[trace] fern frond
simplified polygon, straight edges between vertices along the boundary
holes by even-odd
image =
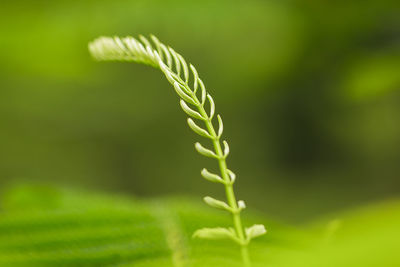
[[[155,36],[151,36],[152,43],[144,37],[140,35],[139,40],[132,37],[118,38],[120,37],[100,37],[89,44],[89,49],[93,57],[98,60],[103,61],[113,60],[120,61],[130,61],[149,65],[161,70],[167,79],[173,86],[177,94],[180,98],[180,104],[184,112],[190,117],[187,121],[189,126],[194,132],[203,137],[211,139],[213,145],[214,151],[206,148],[197,142],[194,147],[201,155],[217,159],[220,168],[221,176],[209,173],[205,168],[201,173],[203,177],[210,181],[224,183],[227,199],[227,203],[208,197],[204,198],[205,202],[213,207],[226,210],[232,213],[233,219],[234,229],[225,231],[220,228],[212,230],[208,229],[199,231],[193,236],[202,237],[232,235],[231,239],[236,240],[241,247],[242,257],[245,265],[249,266],[250,263],[247,250],[247,245],[251,238],[264,234],[260,225],[245,229],[242,225],[240,213],[245,207],[244,201],[237,202],[233,189],[233,185],[236,175],[227,168],[226,158],[228,157],[230,150],[227,141],[223,141],[223,150],[220,141],[223,131],[223,123],[220,115],[217,113],[218,127],[215,131],[212,120],[216,110],[214,101],[199,76],[197,69],[191,64],[188,65],[182,56],[173,49],[160,42]],[[207,99],[210,108],[208,114],[204,106]],[[193,119],[199,120],[204,124],[204,128],[198,125]],[[197,111],[192,109],[189,105],[195,107]]]

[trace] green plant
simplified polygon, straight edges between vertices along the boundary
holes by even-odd
[[[233,227],[203,228],[194,232],[193,237],[208,239],[221,239],[228,238],[240,245],[243,264],[250,267],[250,261],[248,251],[248,245],[251,239],[266,233],[264,225],[258,224],[244,229],[240,214],[246,206],[243,200],[237,201],[233,188],[236,176],[227,166],[226,159],[229,154],[229,147],[226,141],[222,140],[223,150],[221,144],[221,139],[223,132],[223,123],[220,115],[217,115],[218,131],[213,124],[213,120],[215,113],[215,104],[213,99],[207,91],[194,66],[190,64],[189,68],[184,58],[170,47],[164,45],[155,36],[151,36],[153,46],[146,37],[140,36],[141,42],[131,37],[122,38],[100,37],[89,44],[89,49],[93,57],[98,60],[105,61],[113,60],[120,61],[129,61],[146,64],[161,70],[172,85],[180,98],[180,104],[183,110],[189,117],[187,121],[190,128],[199,135],[211,140],[214,150],[203,147],[199,142],[195,143],[195,148],[201,155],[216,159],[219,165],[220,175],[214,174],[205,169],[201,170],[201,175],[209,181],[222,184],[225,188],[227,203],[208,196],[204,197],[205,202],[212,207],[231,212],[233,219]],[[204,122],[205,129],[198,125],[193,119]],[[208,102],[209,112],[205,111],[206,102]]]

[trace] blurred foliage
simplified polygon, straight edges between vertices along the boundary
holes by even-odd
[[[199,266],[241,266],[238,249],[231,241],[209,241],[189,238],[195,229],[201,226],[220,226],[231,222],[228,214],[223,215],[188,199],[177,198],[145,200],[134,200],[119,196],[110,196],[79,191],[39,186],[18,186],[7,192],[1,203],[2,207],[0,221],[0,266]],[[254,214],[250,216],[250,221],[264,221],[269,230],[268,235],[254,239],[250,247],[253,266],[263,266],[288,267],[297,266],[318,267],[399,266],[400,258],[397,252],[399,235],[397,223],[400,219],[400,201],[393,200],[336,215],[336,220],[323,219],[308,227],[296,228],[272,222]],[[175,259],[181,264],[173,265]]]
[[[199,195],[215,190],[200,178],[198,171],[204,165],[201,158],[191,149],[195,137],[186,126],[173,91],[153,70],[127,64],[101,64],[91,61],[87,51],[87,42],[100,35],[131,35],[154,33],[196,65],[224,118],[227,137],[231,144],[231,164],[237,170],[240,196],[254,206],[278,217],[294,221],[305,220],[322,213],[399,194],[400,126],[399,120],[400,82],[400,6],[398,0],[334,1],[214,1],[151,0],[81,1],[18,1],[3,1],[0,5],[0,120],[0,184],[21,180],[57,181],[61,183],[148,195],[183,193]],[[179,133],[181,140],[173,138]]]

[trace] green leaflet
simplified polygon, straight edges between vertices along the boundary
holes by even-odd
[[[264,225],[261,225],[257,224],[245,229],[246,233],[246,237],[247,236],[249,240],[256,237],[263,235],[266,233],[266,229],[265,229]]]
[[[211,139],[213,139],[213,137],[204,129],[199,126],[190,118],[188,118],[187,121],[190,128],[196,133],[201,136]]]
[[[240,240],[237,239],[235,233],[234,229],[232,228],[227,229],[227,228],[218,227],[216,228],[204,228],[196,230],[193,235],[194,238],[198,238],[215,240],[220,239],[231,239],[236,242],[240,243]]]
[[[231,212],[233,212],[232,208],[226,203],[222,201],[214,199],[214,198],[207,196],[203,198],[204,202],[208,204],[210,206],[218,209],[225,210]]]
[[[203,168],[201,172],[201,175],[206,179],[209,181],[214,182],[221,183],[225,183],[225,181],[219,176],[208,171],[207,169]]]
[[[197,119],[204,120],[204,118],[196,111],[195,111],[189,107],[183,99],[181,99],[180,102],[180,104],[185,113],[190,116]]]
[[[199,142],[196,142],[195,144],[195,148],[201,155],[212,158],[218,158],[218,155],[217,155],[212,151],[208,149],[203,147]]]

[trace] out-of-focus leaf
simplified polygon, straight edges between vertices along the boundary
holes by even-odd
[[[145,201],[139,201],[121,197],[100,195],[83,192],[40,187],[23,187],[16,188],[5,194],[0,215],[0,266],[121,266],[241,266],[238,246],[228,240],[219,240],[215,241],[192,239],[191,237],[195,230],[201,227],[230,226],[231,220],[227,214],[212,211],[204,205],[185,199],[156,199]],[[272,223],[265,222],[274,232],[267,238],[262,236],[251,243],[251,250],[258,254],[262,251],[274,247],[284,250],[291,246],[305,242],[307,235],[300,231]],[[264,258],[270,254],[261,254],[254,257],[254,266],[263,266]]]
[[[122,197],[101,195],[84,192],[38,187],[18,187],[5,195],[0,216],[0,266],[193,266],[241,266],[238,249],[232,242],[221,240],[202,240],[189,238],[196,228],[203,227],[226,226],[230,224],[230,217],[218,212],[214,213],[196,202],[178,198],[144,200],[140,201]],[[397,252],[399,239],[400,205],[399,201],[393,201],[338,215],[340,219],[330,223],[320,222],[304,231],[263,220],[269,230],[268,234],[253,240],[250,249],[254,266],[294,267],[299,266],[316,267],[345,266],[399,266],[400,258]],[[250,216],[250,220],[245,224],[250,226],[250,221],[263,219]]]

